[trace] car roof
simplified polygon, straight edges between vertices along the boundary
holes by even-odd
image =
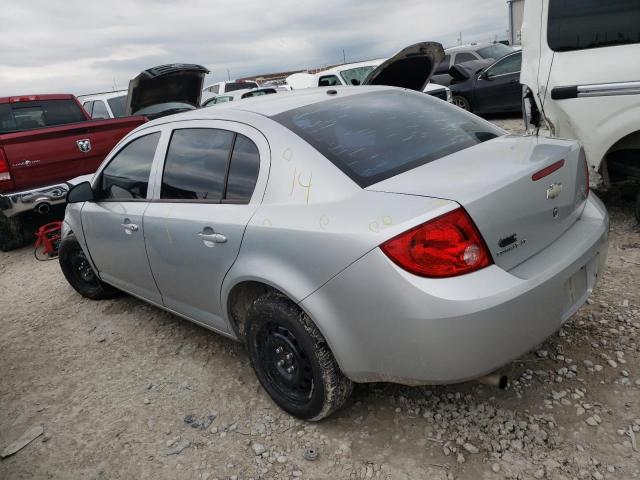
[[[62,100],[73,99],[77,97],[71,94],[42,94],[40,95],[21,95],[5,97],[0,97],[0,103],[14,103],[30,101]]]
[[[445,53],[448,54],[465,51],[475,51],[481,48],[483,48],[494,44],[492,43],[472,43],[470,44],[456,46],[445,49]]]
[[[128,94],[128,90],[116,90],[118,91],[103,92],[88,94],[78,95],[78,99],[82,100],[86,100],[92,98],[101,98],[108,99],[123,96]]]
[[[386,59],[374,59],[376,60],[371,60],[353,63],[345,64],[333,67],[329,69],[321,71],[316,73],[316,76],[321,76],[333,73],[337,73],[354,68],[370,66],[376,67],[383,63]]]
[[[240,102],[228,102],[216,105],[215,108],[203,108],[160,118],[144,124],[143,128],[146,128],[178,121],[193,120],[232,120],[241,113],[252,113],[268,117],[304,106],[318,103],[342,97],[362,94],[375,91],[397,90],[397,87],[379,86],[361,86],[356,88],[347,86],[310,88],[281,92],[277,94],[265,95],[244,99]]]

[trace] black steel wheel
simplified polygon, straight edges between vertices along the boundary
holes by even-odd
[[[111,286],[104,283],[98,278],[74,234],[70,234],[60,243],[59,254],[59,261],[62,272],[69,283],[76,291],[85,297],[98,300],[112,297],[118,293],[118,290]]]
[[[279,407],[298,418],[315,421],[326,417],[342,406],[348,398],[353,388],[352,382],[342,374],[324,338],[308,316],[291,301],[279,293],[269,293],[254,300],[248,312],[246,326],[246,339],[250,360],[256,374],[263,387]]]

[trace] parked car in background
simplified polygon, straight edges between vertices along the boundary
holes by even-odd
[[[257,88],[260,86],[254,81],[246,80],[236,80],[232,81],[223,81],[214,83],[207,86],[203,89],[203,94],[207,95],[220,95],[238,90],[244,90]]]
[[[121,289],[215,331],[244,342],[257,377],[276,404],[294,416],[317,421],[341,407],[351,393],[353,382],[396,382],[411,385],[460,382],[485,375],[535,347],[563,325],[589,297],[602,270],[607,251],[608,217],[603,204],[590,192],[583,150],[573,141],[511,135],[466,111],[420,93],[439,54],[436,48],[423,56],[408,56],[398,71],[391,66],[369,81],[390,81],[390,77],[410,70],[421,75],[406,79],[416,90],[377,86],[335,87],[269,95],[158,119],[134,131],[117,146],[90,181],[80,182],[69,192],[59,266],[72,287],[90,299],[106,298]]]
[[[52,207],[64,204],[68,187],[66,181],[77,176],[94,172],[108,153],[122,137],[147,120],[143,117],[132,117],[124,119],[92,120],[76,98],[69,94],[52,95],[29,95],[0,98],[0,250],[5,251],[22,246],[26,241],[32,240],[25,217],[31,212],[47,214]]]
[[[640,26],[640,3],[632,0],[611,0],[605,3],[594,0],[544,0],[525,3],[523,31],[523,65],[520,82],[525,86],[525,120],[533,132],[545,127],[553,136],[578,139],[584,146],[594,185],[610,186],[612,175],[640,177]],[[640,192],[636,199],[636,214],[640,222]]]
[[[481,67],[488,60],[478,61],[472,61],[451,67],[450,71],[453,81],[449,87],[452,93],[452,103],[455,105],[478,114],[520,112],[522,108],[522,88],[519,80],[522,58],[522,51],[516,51],[503,57],[486,68]]]
[[[208,97],[203,94],[202,107],[208,107],[217,104],[265,95],[274,94],[279,91],[274,87],[259,87],[261,88],[256,88],[244,90],[236,90],[224,95],[216,95]]]
[[[78,96],[80,102],[92,119],[122,118],[126,116],[126,104],[127,90],[90,94]]]
[[[210,72],[204,66],[189,64],[169,64],[151,68],[144,71],[130,81],[126,102],[126,115],[143,115],[151,119],[184,111],[196,109],[200,106],[204,76]]]
[[[476,60],[497,60],[508,54],[513,52],[515,48],[499,43],[473,43],[467,45],[452,47],[445,49],[445,57],[435,70],[432,80],[436,83],[448,86],[451,82],[452,78],[449,74],[449,69],[453,66]]]
[[[314,74],[302,73],[294,74],[287,78],[287,83],[297,89],[301,88],[318,87],[347,86],[371,85],[371,79],[380,77],[379,72],[385,71],[390,72],[398,69],[398,73],[381,75],[385,78],[386,85],[399,86],[405,86],[406,81],[412,76],[406,72],[402,71],[402,64],[411,53],[415,51],[417,46],[424,48],[437,48],[442,49],[442,45],[432,42],[425,42],[407,47],[389,59],[380,59],[341,65]],[[421,91],[446,101],[451,101],[451,93],[447,87],[429,82],[425,85],[421,85]],[[407,87],[415,90],[416,85],[412,85]],[[430,75],[431,72],[425,72],[425,76]]]

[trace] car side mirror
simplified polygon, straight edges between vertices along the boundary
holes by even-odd
[[[492,77],[487,73],[489,72],[484,71],[479,75],[479,79],[486,80],[491,80]]]
[[[90,183],[86,181],[73,186],[68,192],[66,198],[67,203],[78,203],[90,201],[95,201],[95,194]]]

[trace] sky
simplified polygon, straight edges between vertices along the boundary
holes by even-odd
[[[211,71],[206,83],[223,80],[234,78],[271,72],[318,67],[341,62],[344,50],[347,62],[390,56],[403,47],[419,41],[440,41],[445,47],[456,45],[461,32],[463,43],[506,39],[508,24],[506,0],[298,0],[214,0],[101,0],[1,0],[0,17],[0,96],[45,93],[68,93],[81,94],[127,88],[128,81],[146,68],[169,63],[194,63],[203,65]]]

